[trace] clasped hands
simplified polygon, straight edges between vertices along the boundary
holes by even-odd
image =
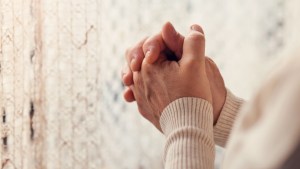
[[[126,51],[126,55],[127,65],[122,72],[122,80],[126,88],[124,92],[124,97],[126,101],[131,102],[136,101],[141,115],[151,122],[155,127],[161,131],[159,120],[162,112],[171,102],[183,97],[196,97],[209,101],[213,106],[213,111],[214,123],[216,123],[225,101],[226,94],[226,90],[223,79],[215,63],[209,58],[205,56],[205,37],[202,28],[198,25],[192,25],[189,32],[185,37],[177,32],[171,23],[166,23],[158,34],[144,39],[134,46]],[[171,52],[175,58],[171,59],[169,58]]]

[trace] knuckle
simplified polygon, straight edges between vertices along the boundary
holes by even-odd
[[[155,70],[154,65],[153,65],[149,63],[146,62],[148,61],[143,61],[142,66],[142,67],[141,71],[144,77],[148,79],[152,78],[152,76]]]
[[[143,61],[142,66],[142,73],[148,76],[153,73],[153,67],[152,69],[153,66],[145,61]]]
[[[150,42],[146,42],[143,46],[142,48],[144,53],[145,53],[150,50],[154,50],[152,49],[155,48],[154,44],[156,43]]]
[[[144,54],[143,51],[142,46],[135,46],[132,50],[130,54],[130,59],[137,58],[135,59],[139,59],[144,58]]]
[[[185,63],[186,65],[189,69],[190,70],[194,71],[195,70],[199,69],[201,61],[197,60],[198,59],[190,58],[192,59],[188,59],[184,62],[187,62]]]
[[[151,37],[153,38],[150,38],[145,42],[143,46],[146,47],[158,44],[159,42],[157,38],[155,37]]]
[[[154,35],[156,36],[149,37],[145,42],[143,45],[143,49],[145,53],[147,51],[149,50],[153,50],[160,47],[159,35]]]

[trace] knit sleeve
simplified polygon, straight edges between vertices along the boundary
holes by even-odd
[[[161,127],[163,132],[167,138],[164,155],[165,169],[199,169],[203,168],[208,169],[214,169],[214,159],[215,155],[213,133],[213,118],[212,105],[208,102],[199,98],[195,98],[187,97],[185,98],[181,98],[174,101],[167,106],[162,113],[160,120]]]
[[[226,98],[225,103],[221,112],[218,120],[216,124],[213,129],[214,136],[214,140],[216,144],[222,147],[225,147],[233,125],[235,121],[237,115],[241,107],[244,102],[244,100],[233,95],[231,91],[227,90],[227,94]]]

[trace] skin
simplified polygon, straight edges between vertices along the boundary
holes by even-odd
[[[226,95],[226,90],[223,79],[215,63],[209,58],[204,56],[205,44],[205,40],[203,31],[201,27],[197,25],[192,25],[197,30],[192,30],[187,37],[185,37],[179,34],[170,23],[166,23],[158,34],[142,40],[132,48],[128,49],[126,52],[127,65],[122,73],[123,84],[127,87],[124,92],[124,99],[129,102],[137,101],[138,107],[141,114],[159,129],[160,129],[159,120],[160,114],[169,103],[175,99],[182,97],[197,97],[204,98],[199,95],[194,95],[195,90],[201,93],[200,91],[209,91],[212,100],[207,99],[213,104],[214,114],[214,123],[216,123],[225,101]],[[184,49],[195,50],[202,50],[200,58],[203,58],[202,65],[195,65],[200,68],[198,69],[189,64],[185,64],[183,51]],[[200,44],[189,43],[190,37],[194,38],[194,34],[201,34],[201,37],[198,43],[202,42],[202,46],[196,46]],[[166,59],[166,51],[170,51],[175,54],[178,62],[173,61],[171,62]],[[198,82],[194,79],[199,77],[208,79],[209,88],[203,86],[201,81]],[[187,82],[191,82],[191,84],[179,84],[183,86],[176,86],[177,82],[181,82],[183,80]],[[176,72],[188,72],[186,69],[194,70],[192,72],[182,74],[176,74]],[[181,89],[181,91],[173,90],[174,86]],[[164,83],[168,78],[173,83]],[[165,90],[159,91],[163,86]],[[175,67],[176,63],[179,67]],[[170,92],[174,94],[168,95]],[[202,69],[204,65],[204,71]],[[193,79],[192,83],[190,79]]]

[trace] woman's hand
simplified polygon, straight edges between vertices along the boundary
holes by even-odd
[[[144,39],[137,44],[132,48],[128,49],[126,53],[127,66],[126,66],[122,73],[122,80],[126,88],[124,92],[124,97],[126,101],[131,102],[135,101],[135,97],[130,87],[134,84],[133,81],[133,72],[140,71],[141,69],[142,63],[145,58],[144,53],[151,50],[151,55],[146,57],[148,58],[147,63],[152,63],[156,61],[160,56],[164,58],[166,57],[160,54],[166,49],[172,52],[176,55],[177,59],[180,60],[182,55],[184,37],[175,30],[171,23],[166,23],[163,27],[161,32],[154,36]],[[214,123],[216,123],[223,106],[225,102],[226,94],[226,90],[224,82],[219,70],[216,64],[210,58],[206,57],[205,59],[206,65],[206,72],[210,83],[210,87],[212,94],[213,109],[214,119]],[[144,112],[139,112],[145,115],[149,111],[150,113],[151,109],[148,110],[144,108]],[[203,34],[203,30],[201,28],[200,32]],[[149,114],[147,119],[151,119],[150,118]]]
[[[174,100],[184,97],[195,97],[204,99],[212,103],[212,98],[209,81],[207,76],[205,63],[205,39],[201,27],[197,25],[193,25],[190,32],[184,40],[183,45],[182,57],[178,62],[167,60],[162,52],[161,55],[154,63],[150,63],[145,60],[142,63],[141,71],[137,72],[133,72],[133,83],[130,87],[137,102],[140,113],[160,130],[159,119],[164,108]]]

